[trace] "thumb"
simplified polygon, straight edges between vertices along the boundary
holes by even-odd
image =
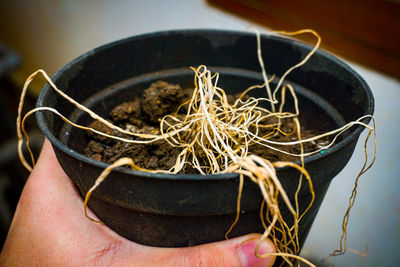
[[[264,258],[256,257],[255,252],[256,247],[262,235],[256,234],[247,235],[223,241],[206,244],[192,247],[182,248],[156,248],[146,247],[147,253],[141,253],[142,258],[138,262],[138,258],[136,257],[135,261],[140,267],[142,263],[148,266],[247,266],[258,266],[271,267],[275,261],[275,256],[269,256]],[[259,255],[271,253],[275,253],[276,250],[274,245],[270,239],[261,242],[258,252]],[[144,261],[139,263],[142,259]]]

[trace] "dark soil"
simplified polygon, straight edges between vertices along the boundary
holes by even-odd
[[[159,133],[159,124],[161,119],[166,115],[176,112],[179,106],[189,100],[193,92],[193,89],[182,89],[179,85],[167,83],[163,81],[159,81],[154,83],[144,91],[142,96],[123,103],[113,108],[109,114],[109,120],[122,128],[130,127],[134,132],[141,133]],[[130,144],[122,141],[118,141],[88,132],[88,143],[84,151],[85,155],[93,159],[110,164],[123,157],[129,157],[133,159],[136,165],[143,168],[167,170],[174,166],[178,155],[182,149],[173,147],[163,140],[147,144]],[[255,144],[249,147],[249,153],[260,156],[273,162],[278,161],[294,161],[298,158],[274,151],[263,146]],[[106,133],[128,138],[133,137],[125,136],[97,121],[93,121],[89,126],[95,129]],[[290,136],[279,134],[270,139],[276,141],[292,141],[297,139],[296,133]],[[317,131],[301,129],[302,139],[320,134]],[[281,129],[285,132],[291,132],[294,128],[293,122],[289,121],[284,121]],[[280,148],[292,153],[300,153],[300,146],[289,146]],[[304,145],[304,151],[311,151],[317,149],[317,145],[308,143]],[[182,172],[189,173],[195,172],[191,167],[187,167]],[[236,96],[228,95],[228,101],[233,102]],[[179,109],[180,113],[185,114],[185,105]],[[263,135],[262,131],[259,136]]]

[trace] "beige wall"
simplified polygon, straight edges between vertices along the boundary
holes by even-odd
[[[244,29],[249,23],[222,13],[216,9],[208,6],[204,0],[171,0],[167,1],[155,0],[115,1],[100,0],[96,1],[70,1],[66,0],[50,1],[41,0],[31,1],[16,1],[0,0],[0,42],[4,42],[22,54],[24,61],[23,68],[18,74],[16,79],[22,81],[31,73],[40,67],[50,74],[52,74],[72,59],[89,50],[100,45],[119,39],[138,34],[143,33],[168,29],[187,28],[221,28]],[[36,82],[36,91],[40,91],[41,83]]]

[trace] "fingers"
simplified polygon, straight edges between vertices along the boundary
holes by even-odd
[[[78,265],[86,260],[87,256],[95,250],[97,246],[104,247],[113,242],[111,236],[117,236],[106,227],[102,227],[91,222],[84,216],[83,207],[83,201],[70,179],[60,167],[50,143],[46,140],[44,144],[38,161],[27,181],[19,201],[0,259],[0,266],[12,263],[18,266],[40,265],[53,266],[59,263],[71,266]]]
[[[262,266],[267,267],[272,266],[275,260],[275,256],[271,256],[263,258],[255,256],[255,248],[260,239],[261,235],[257,234],[251,234],[232,239],[193,247],[181,248],[155,248],[143,246],[140,255],[134,255],[134,261],[126,260],[127,265],[144,266],[247,266],[253,266],[251,267]],[[275,247],[272,241],[268,240],[261,243],[258,253],[260,255],[276,252]]]
[[[55,197],[56,200],[45,199],[41,202],[53,202],[47,209],[47,215],[53,218],[53,227],[57,227],[56,239],[61,240],[67,236],[75,242],[70,245],[76,247],[76,243],[85,244],[81,251],[86,251],[90,263],[103,263],[118,266],[126,265],[131,266],[272,266],[276,257],[259,258],[255,257],[255,248],[259,239],[260,235],[249,235],[224,241],[187,248],[158,248],[145,246],[129,241],[115,233],[106,226],[93,223],[84,216],[82,199],[69,178],[60,167],[50,143],[46,140],[37,165],[31,177],[33,192],[29,195],[34,195],[36,199],[40,193],[44,197]],[[275,247],[271,241],[265,241],[260,247],[258,254],[275,253]],[[48,216],[42,220],[49,220]]]
[[[14,263],[22,266],[31,264],[35,265],[57,265],[62,264],[71,266],[88,265],[121,266],[272,266],[276,257],[256,258],[255,249],[260,235],[248,235],[224,241],[184,248],[158,248],[141,245],[130,241],[118,235],[104,225],[100,225],[90,221],[84,216],[83,207],[83,201],[69,177],[64,173],[57,160],[50,143],[46,139],[38,161],[26,184],[15,214],[9,234],[0,258],[0,265],[8,263]],[[275,253],[275,248],[272,242],[268,240],[261,244],[258,254]]]

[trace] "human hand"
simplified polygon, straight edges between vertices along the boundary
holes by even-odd
[[[276,257],[257,258],[254,253],[255,247],[258,241],[255,234],[248,235],[223,241],[185,248],[160,248],[141,245],[130,241],[120,236],[104,225],[93,223],[86,218],[83,211],[83,201],[75,187],[58,163],[50,143],[46,140],[37,164],[33,170],[25,186],[15,213],[9,233],[0,256],[0,266],[135,266],[272,266]],[[269,240],[262,243],[259,253],[275,253],[275,248],[272,242]]]

